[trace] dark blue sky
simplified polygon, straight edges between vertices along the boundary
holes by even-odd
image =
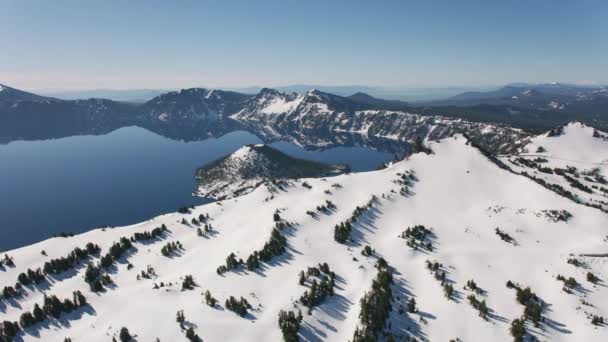
[[[437,86],[498,84],[517,81],[540,82],[608,82],[608,1],[591,0],[379,1],[294,1],[233,1],[229,0],[187,1],[55,1],[5,0],[0,2],[0,83],[29,89],[52,88],[176,88],[194,86],[232,87],[249,86],[274,86],[301,83],[328,85]]]

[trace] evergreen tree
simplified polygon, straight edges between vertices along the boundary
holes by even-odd
[[[209,290],[208,289],[205,293],[205,298],[206,304],[210,306],[210,307],[214,307],[216,305],[217,301],[211,294]]]
[[[299,310],[297,315],[292,311],[285,311],[281,310],[279,313],[278,323],[283,335],[283,340],[286,342],[295,342],[299,341],[298,333],[302,319],[302,314]]]
[[[119,339],[120,337],[121,342],[129,342],[132,338],[129,331],[126,327],[122,327],[119,334]]]
[[[511,324],[510,331],[510,332],[514,339],[514,342],[523,342],[524,337],[526,333],[525,322],[524,320],[520,319],[514,319]]]
[[[415,313],[417,312],[416,303],[415,299],[412,296],[408,302],[407,308],[408,306],[408,312],[411,313]]]

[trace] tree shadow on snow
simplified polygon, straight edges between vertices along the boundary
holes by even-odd
[[[95,309],[88,304],[68,313],[62,313],[60,317],[57,319],[50,316],[46,318],[43,322],[37,323],[31,326],[21,330],[15,338],[15,341],[24,341],[24,337],[29,336],[40,338],[40,331],[43,329],[49,330],[53,327],[61,329],[62,328],[71,328],[71,322],[78,320],[84,316],[84,314],[91,315],[96,315]]]
[[[352,228],[350,242],[348,245],[354,247],[359,247],[366,244],[369,244],[369,241],[364,237],[368,233],[375,234],[378,228],[375,226],[375,222],[378,217],[382,214],[382,211],[378,208],[379,204],[376,204],[374,207],[367,209],[367,211],[360,216],[354,224],[352,224]]]
[[[436,319],[436,317],[430,313],[419,310],[417,313],[408,313],[407,306],[409,300],[416,297],[410,290],[406,280],[398,276],[402,275],[396,270],[394,270],[394,283],[392,287],[393,296],[392,307],[387,324],[387,329],[391,331],[394,335],[403,337],[408,336],[423,340],[427,337],[421,329],[421,322],[431,319]]]

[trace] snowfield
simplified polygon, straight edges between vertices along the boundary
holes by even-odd
[[[501,160],[518,173],[524,172],[533,177],[544,180],[549,184],[557,184],[573,194],[577,201],[596,206],[608,211],[608,181],[604,178],[608,176],[608,134],[578,122],[572,122],[562,127],[558,127],[547,133],[533,138],[516,156],[501,156]]]
[[[608,253],[608,216],[600,210],[575,203],[527,178],[500,168],[467,142],[463,136],[458,135],[428,144],[433,154],[420,153],[377,171],[286,182],[282,188],[266,184],[243,196],[200,206],[187,213],[170,213],[132,226],[94,230],[74,237],[55,238],[8,252],[16,266],[0,268],[0,287],[14,285],[23,270],[42,268],[46,260],[66,256],[75,247],[84,247],[88,241],[99,245],[103,256],[114,241],[164,225],[170,230],[162,238],[136,243],[107,271],[114,283],[98,293],[92,293],[84,279],[86,262],[59,275],[48,275],[41,284],[25,286],[22,297],[0,301],[0,320],[18,321],[22,312],[33,309],[35,303],[42,304],[44,293],[70,299],[73,291],[81,290],[89,304],[59,318],[34,324],[17,335],[17,340],[63,341],[68,336],[74,341],[110,341],[125,326],[138,341],[186,341],[185,330],[190,326],[205,341],[282,341],[278,320],[279,310],[302,310],[303,318],[299,331],[301,341],[350,341],[359,322],[360,300],[371,289],[379,258],[386,259],[393,273],[392,308],[384,329],[402,341],[406,336],[432,341],[510,341],[510,323],[524,314],[524,306],[516,301],[516,291],[505,286],[509,280],[522,288],[529,287],[543,301],[542,321],[537,328],[529,321],[525,325],[529,334],[542,341],[608,341],[608,326],[591,324],[592,315],[608,317],[608,257],[581,256]],[[287,240],[287,251],[251,272],[242,266],[219,275],[216,270],[232,252],[244,260],[268,241],[276,221],[273,217],[277,209],[281,219],[292,224],[280,232]],[[299,285],[299,272],[325,261],[335,273],[335,292],[309,313],[297,300],[312,284]],[[608,148],[586,145],[597,140],[575,139],[578,147],[570,146],[568,127],[564,135],[539,141],[553,157],[579,158],[573,151],[589,150],[588,159],[601,163]],[[377,197],[352,226],[350,237],[343,245],[334,239],[334,226],[350,218],[357,206],[363,206]],[[408,240],[399,236],[408,228],[421,224],[432,231],[426,241],[433,247],[408,247]],[[225,300],[230,296],[245,297],[252,307],[243,318],[226,308]],[[444,283],[453,285],[453,299],[446,298],[441,282],[427,267],[427,261],[440,263],[439,273],[445,272]],[[485,321],[469,303],[470,294],[486,302],[489,311]],[[170,241],[180,241],[184,248],[164,257],[160,249]],[[196,234],[205,224],[191,221],[208,214],[211,233]],[[564,284],[555,277],[576,278],[577,286],[565,293]],[[181,290],[185,275],[192,275],[197,285],[193,290]],[[214,308],[206,305],[203,293],[208,290],[219,302]],[[149,279],[137,276],[150,265],[157,274]],[[472,279],[483,290],[478,293],[464,287]],[[414,297],[418,311],[409,314],[406,303]],[[184,330],[176,321],[177,310],[184,310]],[[315,209],[330,200],[337,208],[324,211]],[[601,279],[596,285],[585,279],[589,271]],[[360,253],[367,244],[375,250],[370,257]],[[567,262],[572,257],[580,261],[579,268]],[[510,241],[504,241],[495,229],[509,236]],[[557,213],[572,215],[562,220]],[[566,142],[550,144],[549,139]],[[154,289],[162,281],[166,286]],[[99,262],[95,255],[90,261]]]

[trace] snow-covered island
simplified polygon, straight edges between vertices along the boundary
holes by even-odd
[[[332,176],[349,171],[349,167],[345,165],[330,165],[291,157],[278,150],[263,144],[254,144],[244,146],[233,153],[207,165],[197,170],[196,177],[199,185],[196,195],[207,198],[220,199],[231,198],[251,192],[257,187],[265,182],[280,181],[302,178],[317,178],[327,176]]]
[[[132,336],[138,341],[298,341],[514,341],[608,341],[608,229],[608,217],[601,201],[608,189],[604,156],[608,151],[607,134],[575,122],[532,140],[519,154],[497,157],[482,151],[461,134],[425,143],[432,153],[418,153],[378,171],[292,180],[277,186],[265,181],[247,194],[154,218],[132,226],[94,230],[74,237],[50,239],[5,253],[0,268],[0,323],[6,339],[54,341],[111,341]],[[261,147],[250,146],[236,152],[237,158]]]

